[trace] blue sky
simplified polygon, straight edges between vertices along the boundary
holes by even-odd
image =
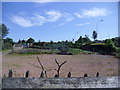
[[[117,2],[48,2],[44,3],[36,2],[3,2],[2,5],[2,22],[7,25],[9,29],[9,33],[7,37],[11,37],[14,41],[18,41],[20,39],[24,39],[26,40],[31,37],[35,39],[37,42],[38,40],[45,41],[56,41],[78,39],[80,35],[84,37],[86,34],[92,41],[92,32],[97,29],[98,35],[98,39],[104,39],[108,38],[117,37],[118,35],[118,7]],[[97,22],[98,24],[98,30],[97,27]]]

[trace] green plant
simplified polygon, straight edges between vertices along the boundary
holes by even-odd
[[[107,54],[111,54],[111,53],[116,51],[116,48],[112,40],[111,39],[107,39],[105,42],[105,46],[106,52]]]
[[[3,50],[12,49],[12,43],[6,42],[8,43],[4,43],[4,45]]]
[[[105,43],[92,43],[89,45],[105,45]]]
[[[71,50],[70,48],[68,52],[73,55],[80,54],[94,54],[94,52],[82,50],[83,49],[75,49],[71,48]]]
[[[82,53],[82,50],[80,49],[72,49],[72,48],[68,50],[69,53],[73,55],[80,54]]]
[[[117,54],[118,53],[120,53],[120,48],[118,47],[116,47]]]

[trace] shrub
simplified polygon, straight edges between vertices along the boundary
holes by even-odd
[[[68,53],[69,51],[69,54],[75,55],[78,54],[94,54],[94,53],[90,51],[86,51],[81,49],[69,49]]]
[[[105,45],[105,43],[92,43],[89,45]]]
[[[80,49],[69,49],[69,51],[68,52],[73,55],[80,54],[82,53],[82,50]]]
[[[107,54],[111,54],[111,53],[116,51],[116,48],[112,40],[111,39],[107,39],[105,42],[105,50]]]
[[[116,49],[117,53],[120,53],[120,48],[117,47]]]
[[[5,49],[12,49],[12,44],[10,43],[4,43],[3,51]]]

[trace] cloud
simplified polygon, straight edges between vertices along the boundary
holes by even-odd
[[[34,25],[32,23],[31,20],[24,18],[20,16],[13,16],[11,20],[12,22],[24,27],[29,27]]]
[[[75,13],[73,14],[79,18],[83,18],[83,16],[77,13]]]
[[[43,17],[39,15],[35,14],[35,16],[33,17],[28,17],[28,18],[17,15],[12,16],[11,20],[12,22],[17,24],[23,27],[28,27],[35,26],[39,26],[43,24],[44,22],[45,24],[45,20],[44,17]]]
[[[62,26],[68,23],[69,22],[73,21],[74,19],[74,18],[71,14],[67,13],[63,13],[62,16],[63,22],[58,25],[61,26]]]
[[[65,18],[65,22],[70,22],[74,19],[72,15],[68,13],[63,13],[63,17]]]
[[[49,16],[47,16],[47,21],[50,22],[54,22],[58,20],[60,17],[61,19],[62,14],[58,11],[49,11],[45,13]]]
[[[83,10],[83,14],[84,16],[93,17],[102,16],[106,16],[107,14],[107,10],[102,8],[94,8],[90,10]]]
[[[77,24],[77,26],[81,26],[88,25],[91,23],[87,22],[89,23],[83,23]]]
[[[106,9],[102,8],[91,8],[93,9],[85,10],[87,9],[82,9],[81,15],[80,13],[75,13],[73,14],[79,18],[83,18],[88,17],[86,18],[92,17],[105,16],[109,15],[108,14],[108,11]]]
[[[70,14],[65,12],[61,12],[57,10],[51,10],[49,11],[45,11],[44,16],[41,15],[37,13],[33,13],[31,17],[29,16],[18,13],[18,15],[13,15],[11,19],[12,22],[17,24],[23,27],[27,27],[38,26],[44,25],[42,24],[50,22],[55,22],[59,20],[61,22],[60,26],[64,25],[69,22],[70,22],[74,19],[72,15]]]
[[[29,27],[36,26],[40,26],[44,24],[44,23],[51,22],[55,22],[60,19],[60,17],[63,15],[57,11],[48,11],[44,14],[46,14],[46,18],[45,16],[41,16],[41,15],[36,13],[32,14],[35,16],[29,17],[30,16],[26,17],[22,15],[13,15],[11,19],[12,22],[17,24],[23,27]]]

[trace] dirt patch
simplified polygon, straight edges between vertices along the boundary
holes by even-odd
[[[82,76],[86,73],[89,75],[87,76],[94,77],[96,74],[96,72],[100,72],[100,75],[103,76],[111,76],[118,75],[118,59],[112,56],[104,55],[38,55],[40,60],[46,69],[53,69],[47,72],[49,77],[55,77],[53,76],[57,73],[55,72],[57,71],[53,70],[57,68],[55,61],[56,58],[58,62],[61,63],[66,60],[67,62],[62,66],[60,74],[60,77],[66,77],[68,72],[70,71],[72,73],[72,77],[84,77]],[[16,55],[6,55],[2,57],[2,70],[3,70],[2,74],[8,74],[8,70],[11,69],[14,71],[14,76],[18,77],[19,76],[24,76],[24,74],[28,69],[30,72],[30,77],[39,77],[42,70],[39,66],[39,64],[37,60],[37,56],[35,55]]]

